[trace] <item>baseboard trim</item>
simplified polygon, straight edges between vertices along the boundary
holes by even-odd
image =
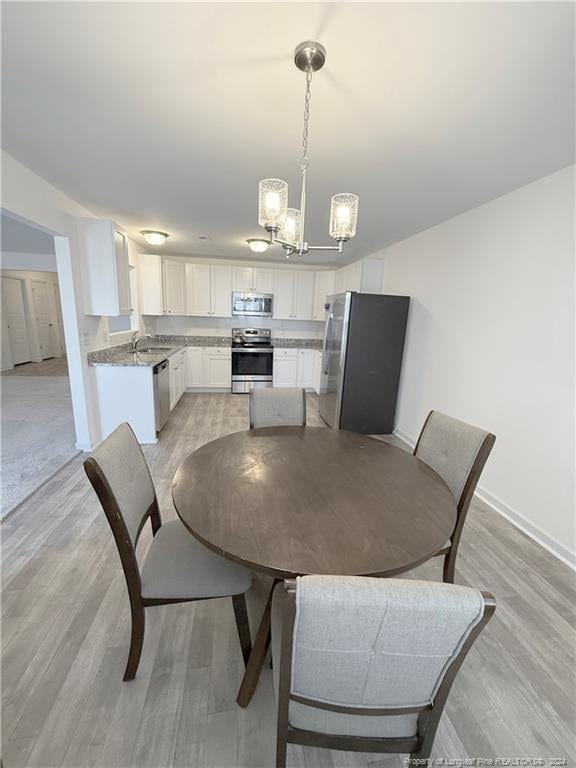
[[[491,509],[503,517],[534,541],[545,549],[570,568],[576,572],[576,554],[554,537],[547,533],[516,510],[512,508],[499,498],[478,484],[475,496]],[[396,428],[393,433],[411,447],[415,446],[416,440],[399,428]]]
[[[554,537],[547,533],[516,510],[512,508],[500,499],[489,492],[484,488],[478,486],[475,496],[488,506],[499,514],[537,543],[576,572],[576,553],[570,551],[567,547]]]

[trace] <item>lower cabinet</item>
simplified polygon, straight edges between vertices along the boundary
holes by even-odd
[[[188,366],[187,361],[187,350],[181,350],[169,358],[169,372],[170,394],[170,405],[171,411],[175,406],[188,386],[187,381],[188,377],[187,370]]]
[[[274,349],[273,374],[273,385],[276,387],[293,387],[298,386],[298,349]]]
[[[274,349],[273,386],[278,387],[302,387],[319,393],[321,377],[322,355],[321,350],[284,348],[286,349]]]
[[[204,350],[204,384],[206,387],[223,388],[231,388],[231,348],[207,347]]]
[[[196,388],[204,386],[204,347],[187,347],[187,356],[188,380],[187,384],[189,388]]]
[[[320,390],[322,378],[322,367],[323,355],[322,351],[318,350],[313,350],[313,388],[316,393],[320,395]]]
[[[188,347],[187,352],[188,388],[208,388],[231,389],[231,349],[227,347]]]
[[[314,356],[315,350],[311,349],[298,349],[298,356],[297,386],[309,389],[314,389]]]

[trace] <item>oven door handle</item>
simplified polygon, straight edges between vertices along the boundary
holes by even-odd
[[[244,353],[246,354],[250,353],[255,354],[273,354],[273,349],[269,348],[270,349],[258,349],[250,348],[252,349],[238,348],[232,348],[232,353]]]

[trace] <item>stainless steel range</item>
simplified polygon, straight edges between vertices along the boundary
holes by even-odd
[[[271,343],[271,329],[235,328],[232,331],[232,382],[231,387],[232,393],[248,393],[252,388],[273,387],[273,347]]]

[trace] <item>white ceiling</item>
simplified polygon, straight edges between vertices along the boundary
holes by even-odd
[[[9,153],[98,214],[111,216],[136,236],[141,228],[159,228],[173,234],[162,252],[252,259],[243,241],[264,234],[257,224],[257,182],[271,175],[288,180],[292,206],[297,204],[304,81],[292,63],[292,50],[303,39],[318,39],[328,48],[327,64],[313,82],[307,239],[326,244],[330,195],[347,190],[360,195],[359,234],[349,244],[342,263],[363,256],[574,162],[574,6],[570,3],[333,3],[3,3],[4,143]],[[307,263],[329,263],[332,255],[307,255]],[[279,251],[269,251],[266,258],[281,259]]]

